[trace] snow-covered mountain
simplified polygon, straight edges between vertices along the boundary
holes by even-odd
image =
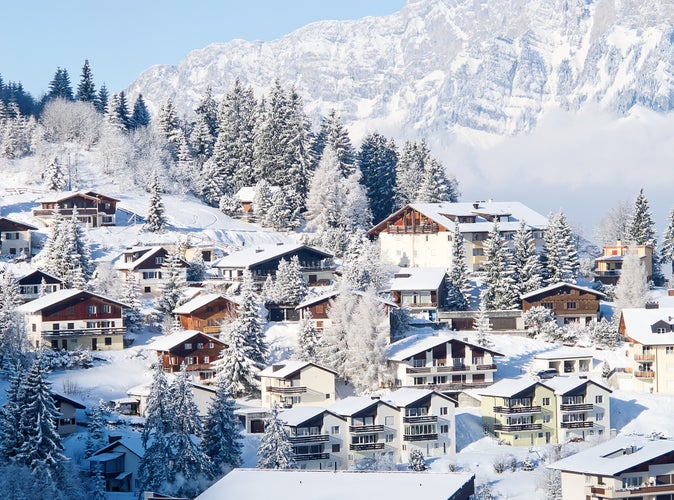
[[[277,40],[268,42],[230,41],[193,51],[177,66],[156,66],[144,71],[127,90],[132,100],[139,91],[155,111],[170,96],[182,112],[189,114],[209,84],[217,97],[230,89],[237,77],[261,93],[278,77],[283,85],[295,85],[304,98],[307,110],[314,119],[336,107],[355,136],[375,129],[400,137],[423,136],[441,145],[458,130],[475,130],[498,135],[510,135],[532,130],[546,109],[580,110],[590,104],[621,115],[637,104],[662,113],[674,108],[674,3],[665,0],[414,0],[394,15],[350,21],[324,21],[311,24]]]

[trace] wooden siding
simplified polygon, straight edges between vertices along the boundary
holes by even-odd
[[[544,293],[538,294],[522,301],[522,311],[529,311],[532,307],[541,306],[546,307],[558,316],[573,315],[595,315],[599,312],[600,302],[597,296],[589,292],[582,291],[571,287],[564,286]],[[576,307],[569,307],[572,303]]]
[[[203,306],[194,311],[190,314],[178,314],[181,324],[185,330],[196,330],[208,333],[219,333],[222,322],[228,318],[233,318],[237,316],[236,308],[236,304],[224,298],[217,298],[210,303]]]
[[[72,321],[81,320],[87,321],[92,320],[111,320],[120,319],[122,314],[120,305],[116,303],[97,297],[90,297],[79,295],[42,310],[42,322]],[[103,306],[110,306],[110,312],[104,312]],[[89,306],[95,307],[95,313],[89,313]]]
[[[375,234],[382,232],[393,233],[427,233],[448,232],[448,229],[438,224],[434,221],[421,213],[409,207],[402,211],[391,216],[380,224],[374,229],[379,229]]]

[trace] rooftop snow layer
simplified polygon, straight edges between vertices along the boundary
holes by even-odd
[[[402,361],[420,352],[425,351],[444,343],[454,340],[465,344],[475,348],[489,352],[495,356],[502,356],[502,354],[478,345],[476,343],[465,340],[465,333],[457,332],[451,333],[446,331],[435,335],[425,335],[421,334],[408,337],[392,344],[388,348],[387,358],[394,361]]]
[[[304,247],[306,247],[317,252],[325,254],[325,258],[329,258],[332,256],[322,250],[300,244],[284,244],[272,244],[258,245],[235,252],[220,259],[213,264],[213,267],[220,268],[246,268],[253,265],[283,256],[290,253],[295,252]]]
[[[480,391],[480,396],[486,396],[503,397],[508,398],[521,393],[526,390],[531,388],[536,385],[538,381],[530,378],[511,379],[503,379]]]
[[[177,307],[173,312],[175,314],[190,314],[196,310],[218,299],[219,298],[223,298],[231,302],[236,303],[236,300],[224,296],[220,294],[214,293],[207,293],[198,295],[192,299],[185,303]]]
[[[592,358],[595,351],[592,349],[586,348],[570,347],[562,346],[537,354],[533,359],[548,360],[560,360],[565,359],[588,358]]]
[[[605,294],[593,289],[565,282],[558,282],[522,295],[521,298],[524,299],[554,290],[561,287],[565,286],[582,291],[605,298]]]
[[[159,351],[167,351],[174,347],[191,339],[197,335],[203,335],[208,339],[222,345],[222,341],[202,332],[194,330],[186,330],[179,332],[173,333],[169,335],[163,336],[146,346],[147,349]]]
[[[651,326],[656,323],[662,321],[670,325],[674,324],[674,308],[660,308],[656,309],[634,308],[626,308],[622,310],[622,320],[625,326],[625,335],[639,343],[646,345],[674,345],[674,332],[670,331],[665,333],[654,333]]]
[[[279,418],[288,425],[293,427],[298,426],[305,422],[318,416],[325,412],[325,408],[317,407],[310,407],[294,406],[294,407],[279,414]]]
[[[395,275],[391,282],[391,291],[416,290],[436,290],[442,285],[447,271],[446,268],[433,267],[427,268],[401,268]]]

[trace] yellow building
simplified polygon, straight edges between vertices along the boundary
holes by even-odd
[[[647,245],[626,245],[619,241],[615,245],[603,246],[603,255],[595,260],[596,269],[595,274],[596,279],[605,284],[616,284],[620,276],[624,259],[629,252],[635,252],[641,259],[645,266],[647,278],[650,282],[652,278],[653,272],[652,264],[653,248]]]

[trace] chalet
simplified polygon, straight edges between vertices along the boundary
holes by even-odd
[[[670,439],[654,439],[636,435],[623,435],[579,452],[547,466],[549,469],[561,471],[561,496],[562,500],[591,499],[621,499],[628,498],[648,500],[670,499],[674,497],[674,441]]]
[[[91,473],[101,472],[105,481],[106,492],[138,492],[138,472],[144,452],[140,439],[122,438],[113,441],[95,452],[88,458]]]
[[[28,339],[35,348],[46,346],[55,349],[75,350],[79,349],[102,350],[121,350],[126,329],[123,324],[122,311],[127,306],[120,302],[91,292],[74,289],[63,289],[18,306],[18,311],[25,315],[28,332]]]
[[[419,335],[406,338],[390,345],[387,356],[388,362],[394,373],[394,384],[398,387],[431,388],[442,392],[455,394],[465,389],[485,387],[493,383],[496,370],[495,358],[503,355],[468,340],[475,332],[458,332],[453,334],[445,333],[437,335]]]
[[[243,273],[246,269],[251,272],[255,281],[261,283],[265,281],[268,275],[274,276],[282,259],[289,260],[296,256],[299,261],[303,278],[308,285],[324,285],[332,282],[335,269],[332,255],[320,249],[301,244],[289,244],[279,243],[268,245],[259,245],[232,253],[216,261],[212,266],[218,270],[219,277],[229,282],[240,282],[243,278]]]
[[[626,353],[629,359],[628,376],[619,378],[619,385],[621,389],[643,392],[658,393],[674,393],[674,308],[651,309],[625,308],[621,313],[619,328],[619,333],[628,344]]]
[[[241,210],[244,216],[248,216],[254,213],[254,209],[255,193],[256,191],[255,186],[245,186],[240,188],[234,196],[240,201],[241,205]],[[281,188],[277,186],[270,186],[272,193],[277,191]]]
[[[444,473],[412,472],[408,471],[388,472],[293,470],[253,469],[235,469],[199,495],[195,500],[218,500],[226,498],[244,498],[248,500],[268,500],[271,492],[283,492],[282,497],[297,500],[305,500],[321,498],[355,499],[370,496],[380,498],[420,498],[423,490],[423,500],[468,500],[474,493],[474,474],[464,472]]]
[[[390,288],[395,303],[400,307],[407,307],[413,316],[436,321],[438,310],[444,307],[447,296],[446,280],[447,276],[446,268],[439,268],[429,267],[427,268],[401,268],[393,277]]]
[[[31,240],[33,231],[37,230],[37,227],[24,223],[12,220],[4,217],[0,217],[0,254],[4,257],[16,257],[22,255],[29,259],[32,254],[32,245]]]
[[[77,211],[77,219],[86,227],[112,226],[116,224],[116,206],[118,199],[91,191],[66,191],[51,193],[36,201],[41,205],[39,209],[33,209],[32,214],[50,226],[55,215],[59,214],[67,217],[72,216],[73,212]]]
[[[161,337],[147,346],[149,350],[155,351],[160,359],[164,371],[171,373],[179,372],[184,363],[187,371],[195,381],[204,381],[212,378],[215,372],[212,363],[218,359],[222,350],[228,347],[222,341],[212,336],[199,331],[187,330]]]
[[[540,353],[535,356],[533,362],[533,371],[555,370],[560,374],[588,375],[593,367],[593,350],[589,349],[563,346]]]
[[[553,312],[559,325],[575,322],[589,323],[593,320],[599,319],[600,311],[600,301],[606,298],[604,294],[593,289],[564,282],[561,282],[530,292],[521,296],[523,313],[537,306],[546,308]]]
[[[64,436],[70,435],[76,431],[76,410],[82,410],[86,409],[86,406],[60,393],[52,391],[52,395],[56,408],[60,414],[56,423],[59,435]]]
[[[484,244],[495,223],[498,223],[499,231],[506,240],[511,240],[523,221],[534,238],[537,248],[542,248],[543,231],[547,225],[547,218],[518,202],[504,202],[482,201],[471,203],[440,203],[410,204],[397,211],[370,229],[369,234],[379,240],[382,261],[402,267],[433,267],[452,268],[452,247],[456,223],[463,237],[467,264],[470,271],[480,270],[485,260],[484,253]]]
[[[65,288],[65,284],[63,280],[40,270],[36,270],[16,279],[19,287],[19,294],[24,302],[36,299],[47,294],[52,293]]]
[[[142,384],[131,388],[127,390],[127,397],[113,400],[111,402],[116,411],[125,414],[140,415],[138,416],[147,417],[147,403],[151,387],[149,384]],[[211,404],[216,392],[216,388],[202,384],[193,382],[189,382],[193,395],[193,400],[197,407],[199,416],[205,417]]]
[[[653,275],[652,259],[653,255],[653,247],[646,245],[626,245],[619,241],[614,245],[603,246],[603,255],[595,259],[595,279],[605,284],[615,285],[619,279],[621,272],[624,259],[628,253],[633,252],[640,257],[645,266],[647,278],[647,282],[651,280]]]
[[[610,430],[610,389],[587,378],[575,377],[555,377],[545,380],[538,380],[529,378],[511,379],[504,379],[481,391],[482,420],[485,431],[495,435],[497,439],[509,445],[530,446],[579,440],[608,435]]]
[[[141,293],[146,296],[158,296],[161,292],[161,288],[164,283],[163,270],[163,265],[169,254],[168,250],[163,247],[160,246],[156,247],[133,247],[124,251],[120,258],[118,258],[115,267],[120,278],[125,279],[130,275],[133,275],[140,288]],[[181,258],[178,262],[178,267],[180,271],[182,279],[185,280],[189,263]]]
[[[310,362],[298,361],[284,361],[272,365],[266,368],[259,373],[261,381],[261,398],[263,406],[271,408],[275,404],[285,408],[297,406],[326,406],[335,402],[335,382],[337,374],[332,370]]]
[[[232,298],[227,298],[220,294],[207,293],[198,295],[192,299],[176,308],[173,313],[177,315],[182,326],[186,330],[196,330],[216,336],[219,336],[222,322],[236,317],[238,304]]]

